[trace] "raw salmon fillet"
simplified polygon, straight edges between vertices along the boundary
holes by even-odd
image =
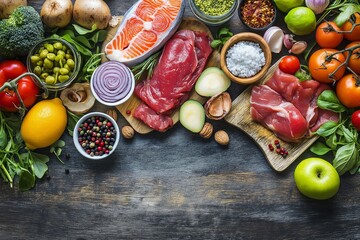
[[[181,21],[184,7],[183,0],[140,0],[126,13],[121,24],[118,29],[116,34],[112,40],[105,46],[105,53],[108,59],[119,61],[131,66],[143,61],[155,51],[160,49],[176,30]]]

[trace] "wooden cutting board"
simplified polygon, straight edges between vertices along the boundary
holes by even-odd
[[[141,134],[147,134],[153,130],[142,122],[136,119],[133,115],[135,109],[140,105],[141,101],[133,94],[126,102],[116,107],[123,116],[134,129],[137,132]],[[195,31],[206,32],[212,39],[213,37],[208,27],[194,18],[184,18],[179,28],[180,29],[187,29]],[[208,60],[207,64],[205,68],[213,66],[220,67],[220,53],[217,51],[213,51]],[[117,28],[120,23],[120,20],[117,25],[108,29],[108,34],[104,42],[102,47],[102,51],[104,52],[104,48],[107,43],[113,38],[116,33]],[[189,97],[192,99],[194,99],[202,103],[206,102],[206,98],[199,96],[194,90]],[[179,121],[179,111],[175,111],[172,117],[174,124]],[[107,61],[104,58],[103,61]]]
[[[309,147],[319,138],[317,134],[298,143],[289,143],[279,140],[281,147],[285,147],[289,154],[285,158],[278,154],[274,151],[270,151],[268,146],[271,142],[275,148],[274,140],[278,139],[271,131],[259,124],[253,121],[250,114],[250,99],[252,87],[257,84],[262,84],[272,77],[274,72],[277,68],[280,60],[270,67],[266,75],[258,82],[250,86],[235,99],[232,104],[232,108],[229,114],[225,117],[225,121],[237,127],[250,136],[259,146],[263,152],[267,160],[273,169],[279,172],[283,171],[288,167]]]

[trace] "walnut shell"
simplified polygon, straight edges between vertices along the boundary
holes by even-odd
[[[206,122],[204,125],[203,129],[201,130],[199,134],[200,134],[200,136],[206,139],[210,138],[212,136],[213,132],[213,127],[211,123]]]
[[[231,108],[232,102],[231,98],[229,93],[225,92],[222,92],[212,97],[206,102],[205,107],[205,111],[206,115],[209,119],[218,120],[219,120],[225,117],[229,112]]]
[[[121,130],[121,132],[122,136],[126,139],[131,139],[133,138],[135,133],[133,128],[130,126],[124,126]]]
[[[111,117],[112,117],[116,122],[118,118],[116,110],[112,109],[110,109],[106,111],[106,115],[107,114]]]
[[[215,140],[218,144],[223,145],[224,145],[224,146],[229,144],[229,140],[230,140],[228,135],[225,131],[221,130],[220,130],[215,133]]]

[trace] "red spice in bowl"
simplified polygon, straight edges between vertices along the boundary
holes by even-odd
[[[267,28],[272,25],[275,20],[276,16],[276,9],[272,1],[268,0],[243,0],[240,4],[239,16],[242,22],[248,27],[253,29],[262,30]]]

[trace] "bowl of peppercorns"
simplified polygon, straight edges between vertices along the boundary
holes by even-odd
[[[73,140],[76,147],[80,154],[89,159],[96,160],[104,159],[110,155],[114,152],[118,144],[120,136],[119,128],[116,122],[113,118],[106,114],[101,112],[92,112],[87,114],[80,118],[75,127],[73,133]]]
[[[272,26],[276,19],[277,11],[275,4],[272,0],[242,0],[239,7],[238,14],[241,21],[245,26],[253,31],[260,32],[265,30]]]

